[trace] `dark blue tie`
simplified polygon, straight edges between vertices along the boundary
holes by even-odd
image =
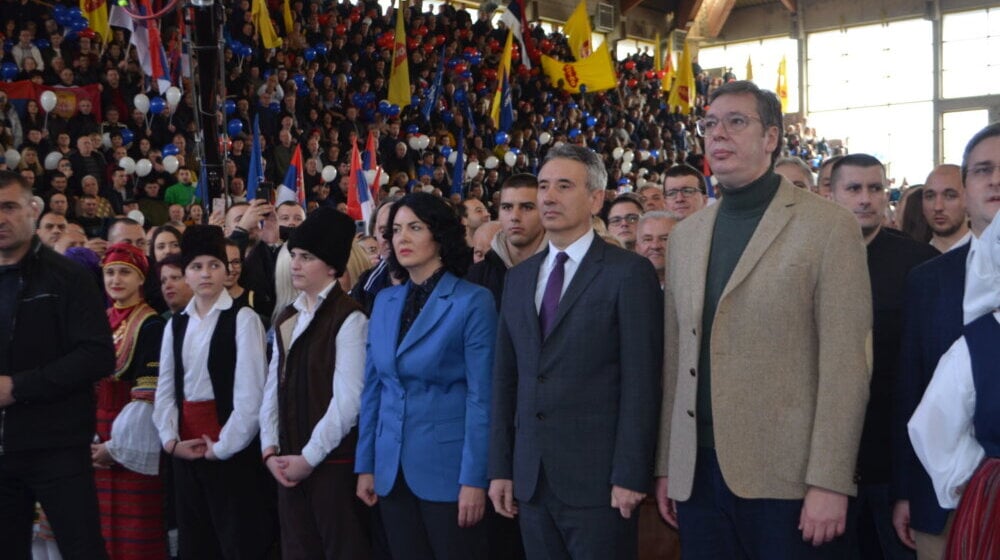
[[[539,315],[540,324],[544,339],[548,336],[552,327],[553,327],[563,286],[565,276],[564,265],[569,256],[564,252],[558,252],[555,258],[555,264],[548,278],[541,305]]]

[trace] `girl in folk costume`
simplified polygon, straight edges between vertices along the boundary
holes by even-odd
[[[972,239],[963,304],[965,320],[964,333],[942,357],[921,402],[907,425],[915,452],[930,476],[940,505],[949,509],[957,507],[944,556],[945,560],[994,560],[1000,557],[1000,416],[1000,291],[1000,218],[994,218],[980,237]]]
[[[100,508],[102,532],[111,559],[154,559],[167,557],[163,514],[163,486],[159,475],[160,447],[152,417],[152,404],[157,381],[160,345],[165,321],[142,299],[142,287],[148,272],[148,261],[142,251],[130,244],[120,243],[109,247],[102,262],[105,289],[114,304],[106,311],[111,325],[116,355],[116,365],[113,374],[99,381],[96,387],[97,432],[92,452]]]
[[[252,309],[236,306],[224,287],[227,271],[225,242],[221,229],[214,226],[191,226],[182,234],[181,251],[186,282],[195,294],[184,310],[174,315],[165,329],[160,357],[160,374],[153,417],[165,452],[172,455],[180,553],[181,558],[249,559],[266,557],[274,536],[273,491],[257,451],[258,419],[267,367],[264,327]]]

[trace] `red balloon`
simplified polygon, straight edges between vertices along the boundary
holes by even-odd
[[[546,39],[543,39],[540,43],[540,47],[543,52],[546,53],[550,52],[553,46],[550,40]]]
[[[409,38],[407,41],[407,46],[409,50],[416,50],[420,44],[418,39],[416,38]]]
[[[345,34],[347,30],[347,26],[345,24],[341,23],[342,24],[338,24],[335,28],[335,33],[338,35],[343,35]]]
[[[460,38],[465,39],[469,39],[471,36],[471,31],[468,29],[462,29],[459,33]]]
[[[422,36],[426,36],[428,33],[428,29],[424,24],[417,29],[416,34]]]
[[[657,74],[653,71],[646,71],[644,74],[647,79],[653,79],[656,75]]]
[[[636,65],[634,61],[630,60],[624,63],[624,67],[625,69],[630,71],[634,69]]]
[[[633,88],[634,90],[638,84],[638,80],[637,80],[633,78],[627,81],[627,84],[629,88]]]
[[[660,79],[661,79],[665,78],[667,74],[666,70],[661,70],[657,73],[657,77]]]
[[[423,45],[424,53],[428,54],[432,53],[435,49],[435,45],[431,43],[427,43]]]
[[[352,23],[356,23],[360,21],[361,19],[361,15],[358,11],[354,11],[350,14],[349,18]]]
[[[497,75],[497,69],[487,68],[482,70],[482,75],[485,79],[490,80],[496,79]]]
[[[434,41],[437,46],[441,46],[445,43],[446,39],[445,35],[441,34],[438,34],[434,39]]]
[[[519,66],[517,71],[520,76],[526,77],[530,75],[531,71],[523,64]]]
[[[499,52],[500,48],[500,43],[496,40],[494,39],[489,41],[488,46],[492,52],[497,53],[495,52]]]
[[[463,63],[457,63],[454,68],[454,72],[457,74],[461,74],[467,70],[467,66]]]

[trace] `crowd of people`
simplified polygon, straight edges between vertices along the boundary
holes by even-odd
[[[571,61],[566,37],[529,27],[525,60],[509,77],[516,119],[499,131],[490,113],[506,26],[446,4],[432,14],[416,6],[385,12],[374,2],[271,6],[283,46],[263,47],[252,1],[227,6],[225,99],[217,117],[226,124],[225,192],[203,191],[192,85],[182,72],[183,32],[173,14],[160,23],[176,94],[155,89],[122,27],[104,38],[70,20],[69,7],[5,2],[0,93],[0,340],[0,513],[0,535],[12,558],[122,558],[636,558],[642,551],[637,518],[654,510],[679,533],[684,558],[994,558],[1000,537],[994,487],[1000,476],[996,411],[976,404],[996,395],[1000,225],[990,225],[1000,204],[1000,127],[992,124],[970,140],[961,165],[940,165],[893,201],[883,161],[831,148],[805,126],[784,126],[778,97],[744,81],[712,79],[697,66],[696,106],[689,114],[669,108],[653,58],[643,51],[616,63],[619,88],[569,95],[539,71],[536,51]],[[280,184],[299,148],[304,162],[305,204],[248,194],[254,123],[259,123],[266,182]],[[377,206],[369,221],[351,219],[352,151],[373,139]],[[387,102],[395,18],[404,17],[413,100],[403,109]],[[72,108],[45,111],[46,98],[24,98],[20,80],[71,96]],[[440,97],[430,97],[441,67]]]

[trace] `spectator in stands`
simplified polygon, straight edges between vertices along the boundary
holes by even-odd
[[[704,207],[707,201],[706,188],[706,178],[696,169],[686,164],[682,164],[669,168],[664,174],[664,196],[666,200],[666,210],[672,214],[677,220],[682,220]]]
[[[635,250],[637,224],[644,211],[642,204],[636,196],[629,193],[618,196],[612,203],[608,210],[608,229],[612,236],[627,250]]]
[[[811,170],[807,164],[801,159],[797,157],[784,157],[777,160],[774,167],[775,172],[791,181],[797,187],[816,192],[815,180]]]
[[[923,215],[933,234],[930,244],[940,252],[947,252],[968,243],[972,236],[968,223],[965,199],[965,189],[962,183],[961,169],[958,165],[944,164],[936,167],[928,176],[922,191],[922,203]]]

